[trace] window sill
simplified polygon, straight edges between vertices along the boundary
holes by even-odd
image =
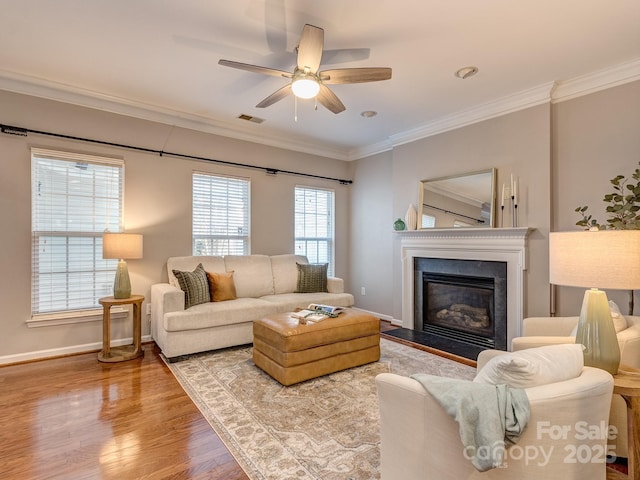
[[[90,309],[88,310],[83,310],[34,315],[25,322],[29,328],[61,325],[83,323],[97,321],[102,321],[103,317],[103,309]],[[121,307],[113,307],[111,310],[111,318],[116,319],[127,318],[129,311]]]

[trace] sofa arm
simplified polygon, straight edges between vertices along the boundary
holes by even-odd
[[[531,317],[523,319],[523,336],[570,336],[572,331],[578,322],[578,316],[573,317]]]
[[[166,313],[184,310],[185,302],[185,296],[182,290],[167,283],[151,285],[151,328],[153,339],[159,338],[156,333],[162,324],[164,317]]]
[[[504,351],[500,350],[491,349],[487,349],[480,352],[477,358],[476,365],[476,371],[480,371],[492,358],[508,353]]]
[[[327,277],[327,291],[330,293],[335,293],[339,294],[344,293],[344,281],[342,278],[334,277]]]
[[[567,344],[575,344],[575,337],[571,336],[528,336],[526,337],[517,337],[512,340],[512,351],[516,351],[550,345]]]

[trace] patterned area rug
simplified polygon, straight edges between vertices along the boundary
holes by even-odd
[[[286,387],[282,386],[254,365],[250,346],[193,355],[183,361],[168,365],[177,379],[251,479],[296,480],[310,479],[335,480],[369,480],[379,478],[379,420],[375,376],[386,371],[408,376],[417,373],[472,379],[475,374],[474,368],[382,338],[381,343],[381,361]]]

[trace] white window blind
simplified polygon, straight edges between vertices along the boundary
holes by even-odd
[[[249,180],[237,178],[211,175],[202,173],[194,173],[192,181],[192,207],[193,211],[192,228],[193,255],[246,255],[250,253],[249,240]]]
[[[328,263],[328,274],[333,276],[334,266],[334,191],[297,186],[295,190],[295,254],[306,255],[310,263]]]
[[[99,308],[98,298],[111,295],[117,260],[102,260],[102,233],[107,229],[112,232],[120,232],[122,216],[123,166],[121,160],[33,148],[31,152],[32,166],[32,316],[69,311]]]

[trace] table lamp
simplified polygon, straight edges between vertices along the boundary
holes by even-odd
[[[105,233],[102,238],[103,240],[103,259],[119,259],[114,282],[114,298],[119,299],[129,298],[131,295],[131,285],[127,265],[124,259],[138,259],[142,258],[143,252],[143,236],[139,234],[117,233]]]
[[[613,374],[617,373],[620,361],[620,351],[616,333],[613,323],[606,293],[598,288],[631,290],[640,288],[640,230],[599,230],[601,231],[550,232],[549,249],[550,284],[589,288],[585,293],[576,333],[576,342],[585,345],[584,354],[585,365],[601,368]]]

